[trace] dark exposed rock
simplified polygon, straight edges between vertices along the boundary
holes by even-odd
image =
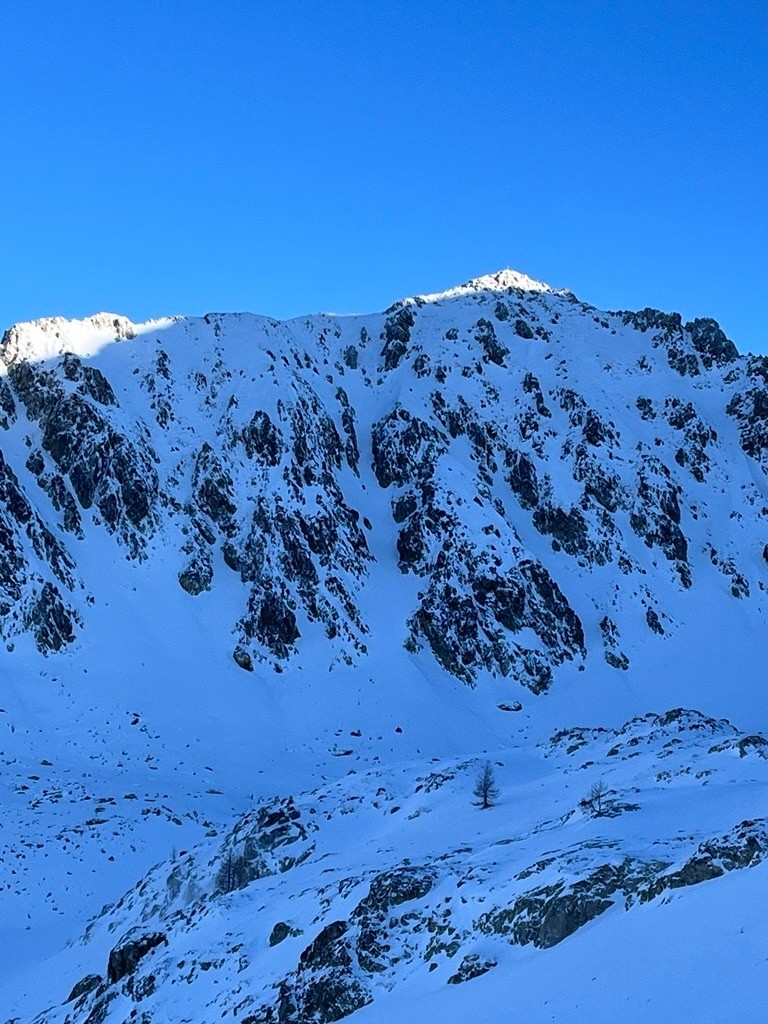
[[[281,987],[278,1008],[278,1024],[329,1024],[347,1017],[372,1001],[371,995],[355,977],[341,970],[331,971],[304,978],[305,972],[298,972],[297,986],[292,990],[286,986]]]
[[[614,668],[621,670],[627,670],[629,667],[629,659],[623,652],[606,649],[604,655],[607,664]]]
[[[223,558],[226,565],[235,572],[241,575],[244,580],[251,578],[252,570],[246,559],[246,552],[242,550],[231,541],[225,541],[222,545],[221,549]]]
[[[74,639],[74,625],[80,623],[76,613],[66,605],[56,584],[45,578],[52,575],[65,589],[74,590],[74,562],[62,545],[47,528],[24,494],[17,478],[0,451],[0,617],[9,617],[0,627],[8,634],[24,629],[33,633],[39,649],[45,653],[60,650]]]
[[[276,798],[262,805],[239,821],[224,844],[216,877],[215,893],[225,894],[245,887],[256,880],[287,871],[306,860],[313,853],[314,845],[310,840],[310,832],[317,826],[304,824],[293,800]]]
[[[716,320],[705,318],[698,318],[685,324],[685,329],[690,335],[694,347],[700,355],[705,367],[709,369],[714,365],[723,366],[734,361],[738,358],[738,352],[733,342],[726,337]]]
[[[711,561],[730,582],[732,596],[737,598],[748,597],[750,592],[748,581],[744,575],[737,567],[732,558],[721,556],[715,548],[710,544],[708,547]]]
[[[27,582],[24,554],[9,516],[0,511],[0,585],[2,589],[0,599],[0,613],[4,616],[8,615],[21,598],[23,585]]]
[[[664,635],[665,631],[657,613],[654,609],[649,607],[646,612],[646,621],[650,629],[654,632],[660,635]]]
[[[522,452],[512,450],[505,453],[505,465],[508,471],[504,476],[520,502],[521,506],[526,509],[533,509],[539,504],[539,487],[535,465],[529,456]]]
[[[265,411],[257,410],[242,432],[243,441],[246,453],[249,459],[255,459],[266,466],[273,467],[279,463],[283,449],[282,437],[279,430]]]
[[[268,941],[270,947],[276,946],[289,937],[295,937],[301,934],[300,930],[283,921],[279,921],[274,926],[270,934]]]
[[[569,420],[573,426],[581,426],[583,423],[583,414],[587,407],[585,399],[571,388],[560,388],[554,394],[558,398],[561,408],[569,414]]]
[[[184,590],[192,596],[196,596],[205,591],[210,591],[213,578],[213,565],[209,554],[202,549],[197,555],[178,575],[179,583]]]
[[[304,821],[292,798],[270,799],[239,820],[227,838],[221,850],[214,890],[214,894],[225,894],[247,886],[253,881],[287,871],[302,863],[312,854],[315,847],[310,834],[317,829],[313,823]]]
[[[398,565],[402,572],[414,571],[418,572],[428,552],[425,531],[419,518],[414,516],[403,528],[399,533],[397,539]]]
[[[427,869],[415,867],[400,867],[377,875],[373,881],[366,896],[355,909],[352,916],[353,920],[375,913],[382,914],[403,903],[422,898],[428,894],[434,885],[434,874]]]
[[[345,945],[340,945],[339,940],[343,938],[349,929],[349,924],[345,921],[335,921],[325,926],[312,942],[301,953],[299,961],[300,965],[311,968],[326,967],[331,967],[350,963],[349,954]]]
[[[497,966],[497,961],[492,960],[482,957],[478,954],[467,954],[463,958],[457,971],[447,979],[447,984],[460,984],[474,979],[481,976]]]
[[[615,434],[611,426],[605,424],[594,410],[588,409],[585,415],[585,420],[583,428],[584,437],[587,443],[595,447],[602,445],[607,440],[611,440],[615,439]]]
[[[629,325],[642,332],[653,331],[673,336],[682,330],[682,316],[678,313],[665,313],[649,306],[637,312],[627,311],[622,311],[617,314],[621,317],[625,325]]]
[[[360,643],[358,636],[366,630],[346,583],[339,577],[342,572],[353,579],[362,575],[370,555],[358,512],[348,507],[342,493],[329,468],[322,468],[327,477],[324,493],[315,495],[313,513],[297,511],[305,507],[300,484],[294,504],[284,500],[282,496],[265,494],[255,498],[252,519],[237,541],[227,541],[222,549],[225,560],[251,587],[246,615],[239,621],[240,647],[250,651],[251,657],[263,658],[264,650],[279,658],[287,657],[299,635],[296,613],[302,607],[310,620],[324,623],[328,638],[340,637],[353,646]]]
[[[381,337],[384,342],[381,354],[384,360],[384,370],[396,369],[406,353],[410,340],[410,332],[414,324],[414,315],[409,307],[402,307],[392,312],[390,316],[386,319]]]
[[[429,472],[439,456],[446,448],[445,438],[435,428],[410,413],[403,406],[397,406],[388,415],[373,426],[372,437],[373,469],[380,486],[385,488],[395,484],[401,486]]]
[[[578,652],[584,653],[584,635],[580,620],[555,581],[541,564],[527,559],[520,566],[520,571],[523,577],[531,586],[529,593],[529,600],[534,610],[534,617],[541,621],[541,635],[544,640],[557,641],[568,653],[563,654],[566,658]]]
[[[646,545],[659,547],[669,560],[687,561],[688,552],[687,540],[680,527],[681,513],[678,498],[679,488],[673,484],[670,471],[657,458],[649,457],[639,472],[637,488],[639,503],[630,517],[630,525],[645,541]]]
[[[418,379],[428,376],[431,371],[431,361],[427,353],[422,352],[413,360],[413,370]]]
[[[599,624],[604,646],[604,656],[607,663],[613,667],[618,669],[625,670],[629,667],[629,659],[623,652],[618,649],[619,641],[619,634],[618,629],[614,621],[609,616],[605,616],[600,620]]]
[[[8,367],[8,379],[14,391],[24,407],[28,417],[34,421],[38,420],[50,400],[51,392],[58,387],[55,375],[52,371],[39,369],[25,360],[19,360],[11,363]]]
[[[497,577],[488,578],[480,576],[475,583],[474,590],[476,598],[481,605],[490,607],[496,620],[506,629],[514,632],[520,630],[525,623],[527,594],[524,581],[513,576],[505,578]]]
[[[545,403],[539,380],[533,373],[528,372],[523,379],[522,384],[523,392],[533,396],[537,413],[541,416],[549,418],[551,414]]]
[[[397,370],[396,378],[373,380],[369,330],[326,319],[306,323],[306,339],[265,320],[256,330],[276,337],[254,347],[254,362],[230,363],[225,351],[226,318],[209,315],[211,347],[188,374],[178,376],[173,334],[142,339],[135,362],[137,395],[131,377],[107,379],[103,370],[124,361],[63,354],[38,363],[23,358],[34,349],[21,329],[9,332],[2,346],[9,377],[0,383],[0,414],[13,421],[17,404],[30,422],[12,436],[27,445],[27,467],[45,493],[28,502],[21,486],[0,489],[0,634],[6,639],[39,618],[41,599],[51,620],[40,641],[54,646],[80,630],[67,593],[79,587],[69,550],[80,550],[61,530],[82,539],[93,521],[121,538],[132,555],[145,557],[180,533],[179,584],[192,595],[211,589],[218,552],[246,586],[233,641],[238,662],[250,668],[293,656],[302,633],[326,632],[334,659],[351,666],[365,650],[364,602],[358,600],[372,556],[353,497],[392,507],[399,569],[423,581],[406,626],[408,650],[428,649],[447,670],[470,683],[486,672],[508,676],[539,692],[549,686],[555,666],[585,650],[578,620],[565,597],[566,619],[556,626],[558,601],[542,597],[523,567],[542,542],[530,533],[531,523],[576,564],[552,558],[552,572],[580,590],[577,579],[613,561],[605,580],[638,594],[650,631],[663,632],[652,575],[658,569],[656,549],[673,564],[658,571],[692,585],[687,551],[701,551],[703,522],[711,517],[706,486],[688,493],[689,476],[703,485],[731,437],[726,433],[717,447],[705,390],[715,380],[737,422],[744,450],[763,460],[768,449],[768,360],[739,357],[714,320],[691,320],[649,309],[620,318],[648,335],[635,338],[628,371],[654,387],[628,418],[603,390],[581,396],[572,345],[540,348],[535,373],[520,364],[512,337],[546,338],[550,322],[564,341],[561,304],[570,303],[566,318],[586,316],[584,341],[618,324],[574,298],[506,289],[473,291],[454,321],[447,318],[454,296],[439,300],[439,325],[430,333],[433,303],[420,298],[397,303],[381,319],[381,370]],[[730,543],[713,560],[734,596],[760,598],[762,592],[750,561]],[[353,406],[342,382],[358,393],[377,388],[375,423]],[[359,483],[360,455],[371,460],[378,484],[395,492],[371,497],[365,470]],[[605,370],[616,376],[627,353],[599,349]],[[53,322],[41,351],[53,352],[70,329]],[[606,599],[595,620],[608,612],[624,630],[623,601]],[[684,376],[712,370],[695,383],[677,380],[663,366],[665,357]],[[605,659],[623,668],[626,655],[605,640]],[[70,623],[54,609],[43,583],[54,585]],[[377,553],[389,534],[376,527]],[[38,501],[48,525],[32,514]],[[644,554],[633,533],[654,551]],[[190,385],[193,404],[181,399]]]
[[[84,533],[82,527],[82,519],[74,497],[68,489],[64,480],[59,474],[50,474],[40,473],[38,477],[38,483],[48,496],[54,508],[58,511],[63,513],[62,524],[63,528],[80,539],[84,539]]]
[[[16,418],[16,408],[12,392],[7,380],[4,378],[0,378],[0,429],[7,430]]]
[[[42,448],[49,454],[62,474],[67,477],[82,508],[97,507],[108,530],[119,534],[135,556],[141,554],[146,533],[156,525],[153,512],[158,490],[158,479],[154,464],[156,457],[144,438],[138,435],[133,441],[115,428],[108,417],[114,401],[109,385],[99,372],[88,374],[81,368],[84,391],[67,391],[52,370],[42,370],[20,360],[9,367],[9,377],[30,418],[40,423]]]
[[[256,639],[279,658],[287,658],[295,642],[300,636],[294,611],[291,607],[286,589],[283,585],[278,589],[264,589],[254,588],[249,597],[247,614],[239,623],[247,639]]]
[[[334,470],[341,468],[344,446],[335,424],[316,394],[304,380],[295,375],[292,382],[295,399],[278,399],[277,408],[278,414],[291,438],[291,449],[294,463],[290,470],[291,480],[297,492],[304,487],[318,485],[329,489],[334,486]]]
[[[768,857],[768,829],[764,819],[743,821],[730,832],[718,839],[710,840],[701,843],[694,854],[678,869],[660,876],[643,887],[638,894],[641,902],[646,902],[668,890],[692,885],[718,877],[729,871],[754,866]]]
[[[726,412],[736,420],[739,426],[741,449],[752,458],[761,459],[768,448],[768,361],[763,357],[750,357],[747,362],[747,387],[736,392],[727,405]]]
[[[61,362],[63,374],[67,380],[78,383],[80,393],[89,396],[101,405],[118,405],[116,397],[112,388],[104,374],[97,368],[87,364],[83,364],[79,357],[72,353],[64,353]]]
[[[78,393],[66,393],[56,382],[47,387],[47,377],[42,371],[32,376],[42,388],[32,401],[26,391],[23,396],[29,415],[40,420],[42,446],[63,474],[68,476],[81,507],[97,506],[109,530],[121,533],[136,554],[138,550],[137,530],[145,530],[150,523],[152,508],[157,496],[158,480],[154,465],[154,456],[145,441],[133,443],[114,429],[104,415]]]
[[[114,984],[133,973],[141,960],[160,945],[167,945],[167,938],[163,932],[154,932],[133,937],[133,932],[112,949],[109,955],[107,977],[110,984]]]
[[[614,513],[620,508],[628,508],[630,504],[629,496],[618,475],[609,471],[603,463],[594,456],[583,444],[576,447],[573,473],[574,479],[584,483],[584,498],[581,506],[587,510],[592,498],[607,512]]]
[[[336,394],[336,398],[342,409],[342,427],[346,436],[345,451],[347,462],[354,472],[358,475],[359,450],[355,422],[355,412],[344,389],[338,388]]]
[[[724,750],[736,750],[741,758],[754,753],[760,758],[764,759],[768,759],[768,739],[759,734],[754,734],[745,736],[733,737],[710,748],[709,752],[712,753],[720,752]]]
[[[310,516],[298,515],[297,520],[299,528],[312,554],[327,558],[338,542],[338,525],[337,518],[329,512]]]
[[[359,354],[357,347],[353,345],[350,345],[345,348],[343,355],[344,362],[347,367],[354,370],[358,368]]]
[[[540,948],[549,948],[562,941],[588,922],[613,907],[615,895],[629,896],[634,893],[665,864],[645,863],[626,858],[620,863],[606,863],[591,871],[587,876],[569,884],[560,881],[552,885],[536,888],[519,897],[508,907],[484,913],[475,924],[483,934],[504,936],[512,943],[523,945],[531,943]]]
[[[256,826],[259,832],[258,841],[260,848],[273,851],[279,847],[291,844],[306,838],[307,834],[304,826],[300,822],[301,816],[291,796],[282,800],[278,799],[259,808],[256,817]]]
[[[45,465],[44,457],[40,451],[36,449],[27,457],[26,466],[27,470],[35,476],[40,476],[43,472]]]
[[[369,992],[355,975],[352,949],[347,933],[349,926],[346,921],[335,921],[325,927],[302,953],[296,971],[280,984],[277,1006],[277,1019],[280,1024],[325,1024],[345,1018],[371,1001]]]
[[[429,586],[409,624],[413,643],[419,636],[427,642],[436,658],[450,673],[471,684],[480,667],[506,676],[516,667],[520,680],[537,693],[547,689],[551,681],[551,666],[584,653],[583,632],[580,621],[557,585],[543,566],[526,558],[504,576],[473,564],[471,551],[460,548],[452,561],[447,560],[432,572]],[[521,648],[513,641],[514,633],[530,627],[542,641],[542,654]],[[463,589],[458,589],[456,569],[460,567],[465,576]]]
[[[233,481],[222,465],[221,461],[206,441],[198,453],[195,463],[193,478],[193,491],[196,502],[201,511],[226,532],[231,528],[231,518],[237,510],[233,500]]]
[[[424,637],[438,662],[451,674],[472,684],[475,675],[474,666],[483,659],[477,650],[480,627],[480,618],[475,602],[467,594],[462,594],[450,584],[436,586],[434,580],[429,591],[409,622],[412,635]],[[509,670],[509,657],[497,642],[491,648],[493,652],[491,664],[505,676]]]
[[[656,418],[656,413],[654,409],[652,399],[645,397],[638,397],[636,401],[636,405],[640,413],[642,419],[646,421],[652,420]]]
[[[435,874],[432,869],[413,866],[404,866],[380,873],[372,880],[368,893],[355,908],[350,918],[347,942],[349,954],[354,956],[364,972],[371,975],[378,974],[387,969],[391,947],[390,931],[393,911],[401,905],[422,899],[431,891],[435,881]]]
[[[651,308],[647,308],[638,312],[620,312],[624,325],[630,325],[643,332],[654,331],[653,342],[654,346],[661,347],[665,350],[670,367],[683,376],[697,376],[700,372],[699,361],[691,338],[685,334],[680,313],[665,313]]]
[[[104,993],[94,992],[94,1002],[87,1017],[84,1019],[83,1024],[103,1024],[107,1019],[111,1005],[120,995],[116,989],[107,989]]]
[[[38,648],[42,653],[57,652],[75,640],[74,628],[76,620],[75,613],[66,607],[56,586],[50,582],[45,582],[39,594],[27,610],[25,616],[24,625],[34,636]]]
[[[80,998],[93,992],[104,984],[104,980],[101,975],[89,974],[76,983],[65,1001],[67,1003],[72,1002]]]
[[[484,354],[484,361],[503,366],[509,351],[504,345],[499,342],[492,323],[484,318],[477,321],[475,337],[482,347]]]
[[[573,508],[567,511],[559,507],[547,504],[539,506],[534,513],[533,520],[534,525],[541,533],[551,535],[561,548],[571,555],[587,554],[590,549],[587,526],[584,516],[579,508]]]
[[[418,508],[418,500],[415,492],[407,492],[393,500],[392,505],[392,516],[396,524],[401,524],[411,516]],[[768,544],[765,548],[768,549]]]
[[[706,450],[709,444],[717,441],[717,434],[712,428],[706,425],[690,402],[685,403],[676,398],[669,398],[665,403],[665,416],[672,427],[682,432],[682,443],[676,452],[675,459],[678,464],[688,468],[698,482],[704,482],[710,463]]]
[[[688,730],[715,733],[722,731],[722,727],[728,724],[726,720],[719,720],[705,715],[698,711],[682,708],[675,708],[657,716],[651,716],[658,728],[667,729],[673,725],[677,726],[679,732]],[[630,721],[629,726],[634,723]]]
[[[250,672],[254,670],[253,662],[251,657],[247,650],[239,645],[234,650],[232,656],[236,663],[243,669]]]

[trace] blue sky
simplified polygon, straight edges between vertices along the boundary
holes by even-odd
[[[321,309],[345,312],[378,309],[405,295],[437,290],[506,265],[610,308],[652,306],[717,317],[742,349],[768,350],[768,4],[748,0],[500,3],[312,0],[29,0],[0,7],[0,140],[0,325],[54,313],[75,317],[106,308],[139,319],[167,313],[246,309],[284,317]]]

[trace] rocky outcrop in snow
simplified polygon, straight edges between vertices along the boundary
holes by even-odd
[[[593,653],[620,671],[632,666],[632,654],[622,639],[627,629],[652,645],[674,630],[684,592],[694,590],[716,615],[719,602],[738,597],[763,604],[768,566],[753,557],[768,541],[761,531],[768,498],[762,459],[767,446],[764,360],[740,356],[714,321],[657,312],[603,312],[509,270],[442,294],[403,300],[379,316],[310,317],[285,323],[235,314],[136,325],[107,314],[81,322],[54,320],[13,327],[0,345],[6,373],[0,385],[6,548],[0,630],[6,637],[29,630],[42,651],[62,650],[88,628],[96,580],[82,577],[80,551],[102,530],[129,559],[160,564],[192,599],[217,601],[223,572],[240,580],[240,610],[220,639],[242,668],[282,667],[320,636],[330,664],[360,665],[378,626],[370,582],[375,550],[377,580],[399,572],[419,578],[417,599],[393,612],[398,643],[472,685],[485,674],[510,676],[536,693],[547,691],[564,663],[582,664]],[[395,528],[395,542],[387,549],[372,543]],[[720,572],[727,589],[712,587],[710,565]]]

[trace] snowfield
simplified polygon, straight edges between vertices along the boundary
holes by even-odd
[[[245,313],[135,323],[109,313],[76,322],[59,318],[11,327],[0,344],[0,659],[0,1020],[23,1024],[289,1024],[408,1021],[719,1021],[760,1015],[768,992],[768,940],[762,914],[768,879],[768,715],[763,676],[768,596],[768,359],[741,355],[713,321],[651,311],[605,312],[509,270],[437,295],[414,297],[370,316],[309,315],[286,323]],[[472,787],[488,761],[500,794],[487,811],[477,807]]]

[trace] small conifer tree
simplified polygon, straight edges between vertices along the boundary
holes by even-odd
[[[248,871],[248,867],[245,857],[241,854],[237,854],[230,848],[220,864],[216,877],[216,887],[218,892],[226,894],[243,887],[252,879]]]
[[[586,797],[581,801],[582,805],[596,816],[602,816],[606,808],[606,800],[608,793],[608,789],[602,779],[598,779],[592,786]]]
[[[473,792],[479,803],[480,809],[487,809],[491,807],[499,795],[499,790],[496,784],[494,771],[490,761],[486,761],[482,766],[476,778]]]

